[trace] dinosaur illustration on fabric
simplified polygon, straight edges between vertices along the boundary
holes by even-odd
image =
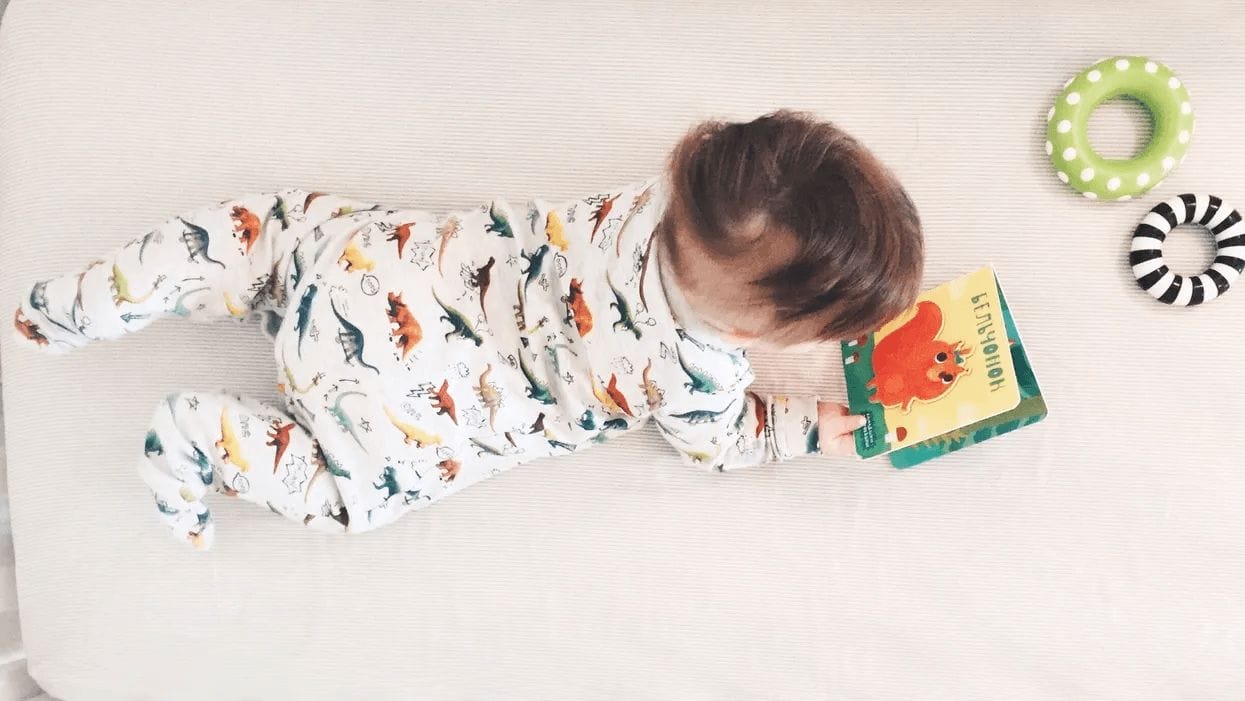
[[[270,427],[267,434],[268,440],[266,444],[274,449],[273,473],[275,474],[280,464],[282,458],[289,446],[291,430],[295,428],[295,424],[291,423],[283,424],[279,422],[274,422]]]
[[[74,333],[74,329],[58,321],[52,313],[48,306],[47,295],[47,282],[43,281],[35,284],[30,291],[28,300],[31,309],[39,312],[43,318],[67,332]]]
[[[485,264],[474,270],[471,275],[471,284],[478,290],[482,317],[487,322],[487,316],[486,297],[491,281],[491,272],[495,262],[495,257],[490,256]]]
[[[242,245],[245,254],[249,254],[253,246],[261,236],[262,226],[258,217],[248,209],[242,206],[234,206],[231,211],[230,216],[234,224],[234,235]]]
[[[581,281],[572,277],[569,284],[569,293],[561,299],[567,306],[567,316],[565,320],[568,324],[573,323],[581,338],[587,336],[593,328],[593,320],[591,312],[584,297]]]
[[[590,218],[593,222],[593,226],[589,238],[589,242],[593,241],[602,223],[608,218],[619,195],[603,196]]]
[[[530,288],[531,283],[540,276],[544,265],[544,261],[549,249],[548,244],[543,244],[530,254],[523,252],[521,254],[522,258],[529,263],[527,269],[523,271],[524,279],[524,296],[526,297],[528,288]]]
[[[400,260],[403,256],[405,247],[411,236],[411,227],[415,224],[411,223],[405,223],[394,227],[386,236],[386,241],[391,242],[396,242],[397,251],[397,255]]]
[[[477,346],[482,346],[483,340],[466,316],[444,303],[434,290],[432,296],[445,313],[439,319],[450,324],[451,330],[445,334],[445,340],[449,341],[454,336],[470,341]]]
[[[375,268],[375,262],[366,256],[353,240],[348,244],[339,258],[338,263],[343,265],[347,272],[364,271],[373,271]]]
[[[224,293],[224,302],[227,312],[232,316],[236,318],[242,318],[248,315],[248,309],[244,306],[239,306],[233,303],[233,301],[229,293]]]
[[[529,398],[546,405],[556,403],[556,401],[547,385],[542,384],[536,377],[525,361],[525,353],[519,350],[518,355],[521,370],[527,382],[526,393]]]
[[[713,394],[721,390],[721,385],[715,379],[702,369],[688,363],[684,358],[683,352],[679,350],[676,354],[680,366],[689,380],[683,384],[690,392],[695,393]]]
[[[149,430],[146,436],[144,446],[144,454],[149,456],[152,455],[163,455],[165,451],[158,435],[154,430]]]
[[[419,498],[421,490],[417,489],[411,490],[403,490],[397,479],[397,472],[393,466],[386,465],[383,469],[378,481],[372,484],[373,488],[384,491],[383,499],[387,500],[400,494],[404,495],[404,501],[408,504]]]
[[[560,215],[555,211],[551,210],[546,214],[545,233],[548,243],[564,253],[569,250],[570,244],[566,237],[565,230],[565,226]]]
[[[448,458],[437,463],[440,479],[447,484],[453,482],[458,475],[462,467],[462,463],[456,459]]]
[[[617,378],[616,374],[611,374],[609,382],[605,387],[593,376],[592,381],[592,386],[595,398],[611,413],[621,413],[630,416],[634,415],[625,396],[619,389],[617,385]]]
[[[648,186],[640,194],[635,196],[632,203],[631,208],[619,228],[616,238],[616,255],[621,256],[623,236],[634,217],[639,213],[643,211],[652,200],[653,194],[653,186]]]
[[[672,414],[672,417],[694,425],[715,422],[728,412],[735,402],[732,402],[721,410],[716,411],[708,410],[696,410],[674,414]]]
[[[459,217],[451,215],[438,227],[438,238],[439,240],[437,266],[438,273],[443,274],[443,259],[448,250],[450,240],[456,237],[461,230],[461,221]]]
[[[613,400],[613,404],[621,411],[628,416],[634,416],[632,411],[625,396],[618,387],[618,379],[616,375],[612,373],[605,390],[606,394]]]
[[[141,304],[151,297],[160,282],[153,284],[152,288],[142,295],[135,295],[130,289],[129,281],[116,263],[112,267],[112,278],[113,300],[115,305],[119,306],[123,303],[135,305]]]
[[[407,444],[413,444],[419,447],[434,444],[438,444],[442,442],[441,437],[423,430],[413,425],[403,421],[389,408],[385,406],[384,412],[394,427],[403,434],[404,440]]]
[[[488,212],[491,221],[486,227],[485,231],[507,238],[514,238],[514,233],[507,217],[503,214],[497,211],[496,204],[490,204]]]
[[[348,392],[344,392],[338,395],[331,406],[327,410],[330,415],[342,430],[351,436],[360,447],[365,447],[365,444],[358,434],[355,423],[342,407],[343,400],[352,396],[368,396],[361,392],[352,391]]]
[[[39,327],[24,316],[23,311],[19,308],[15,313],[14,324],[17,331],[21,336],[41,346],[45,346],[49,345],[49,340],[45,335],[41,333]]]
[[[642,335],[640,330],[633,319],[630,305],[622,294],[607,275],[607,282],[614,296],[614,301],[610,303],[610,307],[618,313],[619,319],[612,324],[615,331],[622,329],[628,331],[633,334],[636,340],[640,339]]]
[[[227,408],[222,410],[220,416],[220,438],[214,445],[223,452],[223,460],[236,466],[240,471],[245,472],[250,471],[250,463],[241,453],[241,444],[230,422]]]
[[[400,353],[400,358],[405,359],[413,348],[422,340],[422,329],[417,320],[402,300],[401,294],[390,292],[387,297],[388,301],[387,315],[393,328],[390,334]]]
[[[225,264],[221,261],[211,257],[208,252],[210,241],[210,235],[205,228],[191,223],[182,218],[178,218],[186,228],[181,238],[188,252],[190,262],[204,261],[226,268]]]
[[[573,351],[568,344],[559,344],[556,343],[545,346],[546,352],[550,359],[550,363],[556,376],[565,379],[563,375],[562,365],[559,359],[559,352],[563,351],[577,358],[578,354]]]
[[[268,218],[275,219],[279,222],[282,231],[288,230],[290,223],[290,219],[285,202],[281,196],[275,196],[275,200],[268,212]]]
[[[651,375],[653,364],[652,358],[649,358],[647,363],[642,373],[642,389],[645,395],[646,404],[649,411],[655,411],[664,405],[664,391],[652,380]]]
[[[452,422],[456,425],[458,424],[456,405],[452,397],[449,393],[449,380],[444,380],[439,389],[429,389],[429,397],[431,400],[432,406],[436,411],[438,415],[444,415],[449,417]]]
[[[480,375],[476,389],[477,395],[481,403],[489,412],[488,424],[491,430],[495,430],[495,419],[502,402],[502,397],[499,390],[491,383],[489,379],[493,369],[489,363]]]
[[[298,353],[301,358],[302,355],[302,347],[310,325],[311,319],[311,307],[315,299],[318,289],[315,284],[311,284],[306,289],[301,298],[296,311],[295,320],[295,327],[298,339],[297,346]]]
[[[379,368],[366,362],[363,357],[365,342],[365,336],[361,330],[344,317],[338,309],[335,301],[330,298],[330,306],[341,327],[341,331],[338,336],[338,341],[341,345],[347,362],[355,362],[379,374]]]

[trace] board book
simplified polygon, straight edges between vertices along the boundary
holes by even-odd
[[[851,413],[865,415],[866,425],[854,433],[858,455],[866,458],[886,454],[896,468],[907,468],[1040,421],[1048,411],[1011,313],[992,267],[985,267],[922,294],[914,306],[873,333],[841,344]]]

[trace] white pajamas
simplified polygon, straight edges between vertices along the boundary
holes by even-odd
[[[743,352],[675,320],[679,296],[662,273],[653,235],[665,207],[664,185],[656,180],[553,207],[538,201],[517,212],[500,200],[478,209],[439,217],[421,211],[391,210],[339,197],[295,190],[246,197],[172,219],[82,272],[38,283],[21,302],[14,323],[21,337],[55,352],[135,331],[164,316],[206,319],[259,315],[275,343],[284,409],[217,394],[175,393],[157,407],[140,465],[164,519],[177,535],[202,548],[211,544],[214,524],[203,498],[209,491],[247,499],[319,530],[368,531],[492,474],[540,457],[570,453],[642,425],[649,416],[688,461],[719,469],[773,461],[817,451],[816,398],[764,398],[747,391],[753,375]]]

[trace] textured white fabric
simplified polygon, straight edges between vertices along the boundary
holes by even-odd
[[[0,527],[3,533],[0,537],[0,699],[7,701],[29,698],[39,693],[38,687],[28,675],[26,668],[26,655],[20,632],[15,574],[15,560],[12,547],[4,450],[4,436],[0,435]],[[0,17],[4,13],[8,0],[0,0]],[[0,417],[2,417],[2,405],[0,405]]]
[[[510,472],[382,531],[350,539],[312,535],[241,504],[217,509],[244,537],[203,556],[170,541],[150,523],[147,493],[133,477],[131,456],[153,403],[174,387],[227,387],[269,397],[273,367],[231,361],[266,348],[257,328],[173,325],[57,360],[3,348],[10,479],[22,623],[33,675],[51,694],[68,699],[397,698],[418,687],[430,698],[1173,698],[1230,698],[1245,689],[1245,512],[1239,420],[1245,414],[1244,291],[1191,310],[1164,307],[1135,287],[1126,259],[1132,227],[1153,202],[1190,190],[1245,202],[1241,14],[1238,3],[1027,3],[1004,8],[967,3],[872,3],[869,10],[792,2],[764,10],[741,4],[580,3],[576,5],[340,3],[16,0],[0,32],[0,226],[4,300],[49,268],[70,268],[145,224],[211,199],[294,184],[429,209],[469,206],[492,196],[562,198],[651,174],[680,130],[702,116],[748,117],[780,105],[810,108],[836,119],[884,156],[906,180],[928,226],[930,284],[993,261],[1006,289],[1053,412],[1047,422],[904,473],[873,463],[823,459],[718,476],[683,467],[655,434]],[[1188,158],[1157,193],[1124,204],[1090,203],[1056,181],[1043,154],[1044,113],[1066,78],[1111,53],[1154,53],[1189,85],[1199,124]],[[769,387],[843,396],[834,352],[758,361],[758,375]],[[1192,238],[1177,234],[1168,246],[1172,264],[1203,265],[1178,249]]]
[[[4,436],[0,433],[0,700],[9,701],[30,698],[39,692],[38,687],[27,673],[26,655],[19,626],[18,603],[15,576],[15,560],[11,537],[4,448]],[[4,8],[0,2],[0,12]]]

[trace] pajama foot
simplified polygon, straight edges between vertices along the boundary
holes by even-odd
[[[150,460],[145,459],[139,468],[152,491],[157,512],[161,520],[171,531],[175,538],[199,550],[209,549],[214,541],[215,527],[210,511],[201,499],[203,492],[196,493],[192,488],[179,482],[153,465]]]

